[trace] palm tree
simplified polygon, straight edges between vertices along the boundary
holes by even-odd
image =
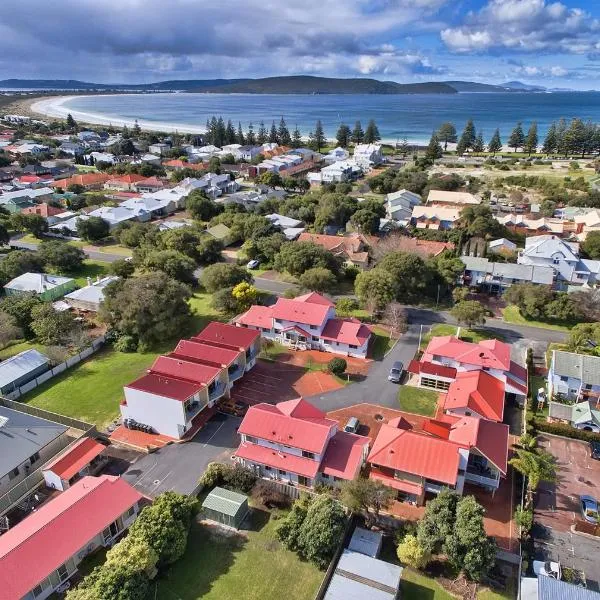
[[[518,446],[522,448],[531,452],[535,452],[537,448],[537,436],[534,436],[528,433],[524,433],[526,434],[521,435],[518,441]]]
[[[544,450],[531,450],[523,448],[517,448],[516,453],[517,455],[510,460],[509,464],[522,474],[527,480],[527,490],[526,507],[532,507],[534,493],[542,481],[547,482],[552,482],[556,481],[556,462],[554,457]]]

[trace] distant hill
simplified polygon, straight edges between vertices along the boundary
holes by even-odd
[[[520,91],[530,91],[528,92],[534,91],[538,92],[546,91],[546,88],[542,86],[538,86],[526,84],[518,81],[510,81],[503,84],[501,86],[511,90]]]
[[[221,86],[245,82],[248,79],[222,79],[200,80],[172,80],[146,84],[103,84],[73,80],[37,80],[8,79],[0,81],[0,89],[7,88],[29,90],[39,90],[78,91],[82,90],[91,91],[107,91],[111,90],[124,91],[128,90],[139,91],[188,91],[192,89],[202,91],[209,88],[214,89]]]
[[[460,92],[472,92],[491,93],[506,92],[507,90],[502,87],[497,85],[463,81],[445,81],[444,83],[450,86]]]

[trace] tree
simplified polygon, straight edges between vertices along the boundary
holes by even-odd
[[[122,278],[126,278],[130,277],[134,274],[135,270],[135,266],[132,260],[120,259],[110,264],[110,270],[111,274],[115,275]]]
[[[260,184],[268,186],[272,188],[278,187],[282,185],[282,179],[280,174],[276,172],[272,171],[267,171],[258,176],[258,181]]]
[[[459,145],[466,151],[472,148],[475,142],[476,136],[475,127],[472,119],[469,119],[466,124],[459,141]]]
[[[138,223],[124,222],[115,229],[115,235],[121,244],[129,248],[133,248],[140,247],[144,241],[157,237],[158,231],[155,225],[148,223]]]
[[[382,311],[388,303],[394,299],[395,295],[396,282],[393,276],[388,272],[376,268],[371,270],[359,273],[355,280],[354,288],[357,296],[363,305],[375,313]]]
[[[454,305],[450,312],[453,317],[456,318],[459,324],[463,324],[470,328],[474,326],[481,326],[485,324],[486,318],[486,310],[479,301],[471,300],[464,300]]]
[[[196,268],[196,264],[194,260],[184,254],[175,250],[159,250],[148,253],[143,264],[148,271],[161,271],[176,280],[186,283],[195,283],[195,279],[194,272]]]
[[[554,153],[557,149],[558,144],[557,129],[556,124],[553,122],[550,126],[544,140],[542,148],[542,152],[548,155]]]
[[[77,235],[87,241],[94,242],[100,241],[108,236],[110,229],[108,222],[99,217],[92,216],[85,219],[79,218],[77,221]]]
[[[66,120],[66,124],[67,128],[71,130],[76,131],[77,127],[77,124],[71,113],[68,113]]]
[[[40,343],[47,345],[58,345],[66,340],[75,327],[76,323],[72,314],[68,311],[56,311],[51,304],[45,303],[41,303],[33,308],[31,312],[31,328]]]
[[[209,265],[220,261],[222,257],[223,244],[218,240],[208,235],[204,235],[197,244],[195,250],[197,263],[201,265]]]
[[[207,292],[213,293],[220,289],[224,288],[233,287],[242,282],[252,283],[253,279],[252,276],[246,269],[230,263],[217,263],[207,267],[202,271],[201,278],[201,283]]]
[[[192,294],[188,287],[159,271],[111,283],[104,290],[104,301],[101,305],[99,315],[101,320],[109,325],[120,334],[131,336],[143,347],[149,347],[181,335],[187,328],[191,314],[188,301]]]
[[[397,552],[397,556],[401,563],[405,564],[415,569],[424,569],[431,560],[431,554],[426,551],[419,543],[417,537],[414,535],[410,534],[405,536],[401,543],[398,545]]]
[[[378,232],[380,225],[380,216],[373,211],[367,208],[361,208],[354,213],[350,218],[350,222],[355,229],[361,233],[370,235]]]
[[[386,272],[391,274],[395,283],[394,287],[395,291],[395,300],[406,303],[421,297],[425,292],[430,281],[432,274],[425,262],[420,256],[402,252],[393,252],[384,257],[373,271],[381,273]]]
[[[291,509],[283,519],[282,518],[276,528],[276,535],[289,550],[296,551],[300,550],[300,533],[310,507],[313,501],[312,497],[307,495],[301,495],[299,499],[294,502]]]
[[[363,142],[364,140],[365,134],[362,128],[360,121],[356,121],[354,128],[351,135],[351,140],[355,145]]]
[[[420,545],[427,553],[434,554],[440,553],[446,540],[452,533],[456,517],[456,511],[459,497],[456,493],[444,487],[441,492],[432,500],[427,503],[425,513],[422,519],[419,521],[417,529],[417,538]]]
[[[246,135],[246,144],[250,145],[252,146],[256,144],[256,135],[255,135],[253,123],[249,123],[248,127],[248,131]]]
[[[574,302],[578,307],[583,318],[590,321],[600,321],[600,289],[596,288],[589,289],[578,291],[571,294]]]
[[[290,133],[283,116],[282,116],[280,120],[279,126],[277,132],[278,143],[283,146],[290,146],[292,141]]]
[[[480,131],[477,135],[475,141],[473,145],[473,152],[476,153],[483,153],[485,150],[485,143],[483,137],[483,133]]]
[[[504,296],[505,300],[510,304],[514,304],[518,307],[520,312],[525,318],[534,319],[543,319],[545,316],[546,307],[554,298],[554,294],[548,287],[529,283],[514,284],[507,290]]]
[[[536,122],[533,122],[530,127],[526,136],[524,144],[524,150],[530,155],[536,153],[539,141],[538,134],[538,127]]]
[[[34,235],[37,238],[41,238],[43,233],[48,232],[48,222],[43,216],[36,214],[31,214],[13,213],[10,218],[10,222],[13,228],[20,231],[27,231]]]
[[[533,450],[522,448],[516,448],[516,455],[509,460],[509,464],[523,475],[527,480],[527,493],[525,506],[529,508],[533,506],[533,500],[534,494],[542,481],[547,482],[552,482],[556,481],[556,459],[549,453],[542,449],[537,449]]]
[[[342,123],[339,127],[336,134],[336,138],[338,146],[344,148],[348,147],[352,133],[348,125]]]
[[[241,122],[238,122],[238,126],[236,136],[236,143],[237,143],[243,146],[246,142],[242,127]]]
[[[232,297],[236,300],[239,311],[246,311],[254,304],[255,304],[258,298],[258,290],[248,282],[244,281],[234,286],[232,290]]]
[[[582,244],[582,249],[585,253],[588,256],[592,259],[600,259],[600,231],[592,231],[587,234],[586,238]]]
[[[207,197],[205,193],[201,190],[194,190],[186,197],[186,208],[189,212],[192,218],[204,221],[209,221],[223,211],[222,206]]]
[[[329,361],[327,366],[327,370],[331,373],[335,375],[340,376],[346,371],[347,366],[347,362],[344,358],[336,357]]]
[[[441,158],[443,154],[443,151],[438,139],[437,134],[433,133],[430,140],[425,153],[426,158],[433,162],[437,159]]]
[[[496,129],[493,135],[488,144],[488,152],[491,152],[494,157],[496,153],[502,150],[502,143],[500,135],[499,129]]]
[[[258,145],[262,145],[267,142],[267,133],[265,125],[263,121],[259,122],[259,127],[257,135],[257,143]]]
[[[600,323],[581,323],[571,328],[567,342],[569,350],[580,353],[590,353],[597,354],[597,349],[600,345]]]
[[[292,134],[292,138],[291,145],[294,148],[300,148],[302,145],[302,137],[297,125],[296,126]]]
[[[299,276],[308,270],[317,267],[322,267],[327,269],[336,275],[338,274],[340,268],[339,261],[333,254],[324,248],[311,242],[287,242],[281,245],[279,253],[275,256],[274,267],[279,272],[287,271],[294,276]]]
[[[400,153],[404,157],[406,157],[410,151],[410,146],[406,137],[404,137],[400,143],[401,144],[397,147]]]
[[[61,241],[52,240],[43,242],[38,249],[38,255],[46,265],[51,267],[61,272],[72,272],[82,267],[86,255],[81,249]]]
[[[381,137],[377,126],[374,120],[372,118],[368,124],[364,136],[364,142],[368,144],[374,143],[381,140]]]
[[[23,333],[25,337],[29,339],[34,335],[31,329],[32,313],[34,308],[41,304],[41,300],[34,292],[8,296],[0,300],[0,311],[6,313],[14,318],[18,327]]]
[[[389,507],[392,503],[395,497],[394,491],[380,482],[372,479],[358,476],[358,478],[343,482],[341,489],[341,498],[343,503],[352,511],[356,513],[363,513],[368,527],[376,523],[381,510]]]
[[[522,124],[520,121],[512,131],[508,141],[508,146],[514,149],[514,152],[516,152],[518,148],[523,148],[525,141],[525,136],[522,128]]]
[[[337,278],[330,270],[324,267],[314,267],[305,271],[299,278],[300,286],[309,290],[319,292],[329,292],[333,290],[337,284]]]
[[[10,314],[0,309],[0,348],[4,348],[8,343],[16,339],[19,339],[23,337],[23,330],[19,327],[17,319]]]
[[[310,137],[311,143],[311,147],[318,152],[320,152],[322,147],[326,145],[326,140],[321,120],[317,120],[315,128]]]
[[[386,307],[383,316],[383,322],[389,326],[392,332],[399,336],[406,328],[407,316],[405,308],[399,302],[390,302]]]
[[[194,227],[182,227],[180,228],[166,231],[161,234],[161,239],[165,248],[170,250],[174,250],[181,253],[197,262],[199,258],[198,247],[207,235]]]
[[[278,137],[277,126],[276,128],[275,123],[273,120],[272,123],[269,134],[268,141],[270,143],[278,143],[279,138]]]
[[[448,150],[447,149],[448,143],[457,143],[457,132],[455,126],[452,122],[444,122],[440,127],[437,132],[437,137],[439,141],[444,143],[444,151]]]
[[[115,569],[123,569],[131,574],[136,573],[145,573],[148,578],[152,579],[157,574],[156,565],[158,561],[158,556],[156,552],[142,536],[129,535],[124,538],[107,552],[105,562],[102,568]]]
[[[336,303],[336,314],[341,317],[351,316],[352,313],[359,308],[358,302],[352,298],[340,298]]]
[[[27,272],[39,272],[43,270],[44,263],[37,253],[30,251],[22,250],[10,251],[0,263],[0,274],[5,283]]]
[[[8,244],[10,240],[10,235],[5,225],[1,223],[0,224],[0,246],[4,246]]]

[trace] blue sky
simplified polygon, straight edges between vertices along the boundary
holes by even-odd
[[[498,83],[514,79],[550,87],[600,89],[600,2],[596,0],[294,0],[31,0],[2,0],[2,18],[0,22],[0,78],[74,78],[101,82],[134,83],[170,79],[252,77],[299,74],[348,77],[357,76],[406,82],[459,79]]]

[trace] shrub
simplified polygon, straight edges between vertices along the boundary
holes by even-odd
[[[591,432],[578,429],[566,423],[550,423],[543,419],[534,418],[532,422],[536,430],[542,432],[564,437],[590,442],[591,441],[595,441],[600,442],[600,433]]]
[[[347,362],[343,358],[336,357],[329,361],[327,368],[330,373],[340,376],[344,373],[347,367]]]
[[[260,503],[269,508],[276,507],[282,508],[287,507],[290,503],[290,498],[285,494],[278,490],[275,486],[264,480],[259,480],[253,488],[253,494]]]
[[[212,488],[221,485],[224,480],[224,475],[229,466],[221,463],[209,463],[205,471],[199,481],[202,485],[208,488]]]
[[[431,559],[431,554],[420,545],[415,535],[410,534],[405,536],[404,540],[399,545],[397,549],[397,554],[398,558],[402,563],[406,564],[415,569],[421,569],[427,566]]]
[[[114,347],[117,351],[125,353],[132,353],[136,351],[138,346],[138,340],[134,336],[128,335],[120,335],[114,343]]]
[[[233,465],[229,465],[221,463],[210,463],[198,482],[204,486],[210,488],[220,486],[244,493],[249,493],[253,488],[257,478],[255,474],[250,470],[238,464]]]

